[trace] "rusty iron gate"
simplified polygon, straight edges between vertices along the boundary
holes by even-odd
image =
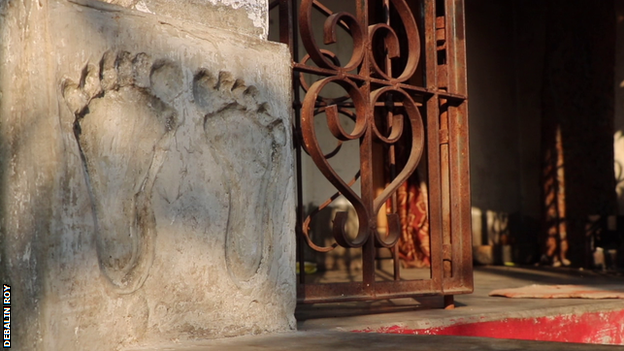
[[[277,0],[269,4],[274,24],[279,26],[279,41],[289,45],[293,59],[294,132],[297,163],[297,259],[301,271],[298,275],[298,302],[308,303],[385,299],[423,295],[443,295],[446,307],[453,307],[453,295],[469,293],[473,291],[468,145],[467,97],[463,9],[463,0],[351,0],[347,1]],[[401,235],[401,225],[397,211],[396,189],[422,164],[428,185],[428,216],[430,231],[430,268],[427,276],[413,279],[403,278],[396,245]],[[338,247],[361,250],[361,278],[343,282],[319,282],[305,271],[306,252],[327,253]],[[302,160],[306,153],[337,193],[310,212],[305,210],[303,200]],[[331,204],[340,194],[352,205],[352,212],[337,211],[333,217],[330,244],[319,243],[309,231],[312,218]],[[330,162],[346,142],[356,142],[359,153],[359,171],[350,182],[341,177]],[[327,129],[336,142],[335,148],[325,153],[320,144],[315,121],[325,115]],[[347,63],[342,64],[336,51],[339,31],[349,33]],[[392,273],[382,280],[377,271],[384,249],[391,260]],[[357,230],[347,234],[345,227],[350,215],[357,218]],[[344,95],[329,97],[324,93],[330,86],[339,87]],[[401,144],[407,154],[399,165],[396,153]],[[344,7],[345,3],[352,3],[352,12],[332,10],[332,6]],[[386,214],[384,229],[380,227],[379,211]],[[381,176],[387,186],[382,190],[376,188]],[[359,179],[360,193],[353,186]],[[352,120],[349,127],[344,118]],[[323,16],[318,26],[318,15]]]

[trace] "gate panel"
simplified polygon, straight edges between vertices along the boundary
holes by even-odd
[[[298,301],[304,303],[398,298],[419,295],[452,295],[473,292],[471,247],[466,74],[462,0],[353,0],[352,12],[333,10],[331,6],[344,7],[344,1],[278,0],[270,3],[270,9],[278,8],[279,40],[289,45],[293,56],[293,81],[295,146],[297,150],[297,257],[301,271],[298,277]],[[401,274],[397,244],[401,236],[401,224],[398,213],[397,190],[420,166],[428,181],[428,217],[431,268],[428,279],[421,277],[409,280]],[[339,247],[361,251],[361,275],[347,282],[319,282],[304,269],[309,252],[330,253]],[[336,190],[336,194],[306,215],[303,199],[304,184],[302,166],[308,155],[320,172]],[[348,210],[334,211],[330,231],[330,244],[320,243],[310,229],[315,217],[339,198],[351,204]],[[354,178],[345,177],[339,164],[332,160],[348,144],[356,143],[360,169]],[[390,278],[379,279],[379,269],[385,251],[393,271]],[[352,49],[345,55],[343,46],[331,45],[343,39],[348,32]],[[328,149],[324,144],[329,135],[336,144]]]

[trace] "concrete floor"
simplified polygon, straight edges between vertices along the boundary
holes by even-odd
[[[553,269],[546,267],[530,267],[526,268],[494,266],[488,267],[475,267],[474,276],[475,289],[473,294],[455,296],[456,309],[444,311],[442,297],[429,297],[410,299],[400,299],[388,301],[329,304],[317,304],[309,306],[300,306],[297,311],[298,330],[373,330],[398,325],[413,329],[429,328],[450,325],[458,322],[483,322],[517,317],[521,318],[624,309],[624,300],[554,299],[511,299],[499,297],[489,297],[488,293],[493,290],[503,288],[514,288],[534,284],[573,284],[599,286],[613,289],[624,290],[624,276],[573,269]]]
[[[319,304],[299,307],[296,314],[298,319],[298,332],[260,336],[250,336],[138,348],[127,350],[168,350],[183,351],[239,350],[243,351],[262,350],[391,350],[395,351],[408,350],[420,351],[429,350],[567,350],[624,350],[624,346],[499,339],[476,337],[437,335],[405,335],[377,333],[397,327],[409,330],[433,328],[466,323],[538,318],[566,315],[581,315],[595,312],[624,311],[624,300],[548,299],[511,299],[487,296],[494,289],[519,287],[532,284],[578,284],[604,287],[608,289],[624,290],[624,277],[620,275],[565,269],[502,267],[476,267],[475,272],[475,292],[470,295],[457,296],[455,310],[442,310],[442,297],[433,297],[362,303]],[[368,331],[368,333],[354,333],[350,331]],[[623,327],[620,321],[617,328]]]
[[[135,349],[128,349],[128,351],[145,351],[149,350],[160,351],[257,351],[264,350],[287,351],[359,351],[364,350],[397,351],[486,351],[494,350],[517,351],[611,351],[624,349],[624,347],[612,346],[531,341],[465,337],[383,334],[352,333],[325,331],[298,332],[261,336],[248,336],[174,345]]]

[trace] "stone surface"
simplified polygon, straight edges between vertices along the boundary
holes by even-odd
[[[287,47],[250,36],[192,22],[192,15],[178,20],[165,14],[151,14],[97,1],[22,1],[1,1],[0,134],[0,281],[12,287],[12,345],[21,350],[110,350],[135,344],[292,330],[295,326],[294,200],[290,108],[290,61]]]

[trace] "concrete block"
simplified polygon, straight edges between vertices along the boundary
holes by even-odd
[[[19,350],[112,350],[131,345],[281,331],[295,329],[294,195],[291,123],[291,77],[289,52],[285,46],[233,31],[206,26],[187,20],[147,13],[97,1],[4,1],[0,6],[1,59],[0,82],[0,282],[12,286],[12,343]]]

